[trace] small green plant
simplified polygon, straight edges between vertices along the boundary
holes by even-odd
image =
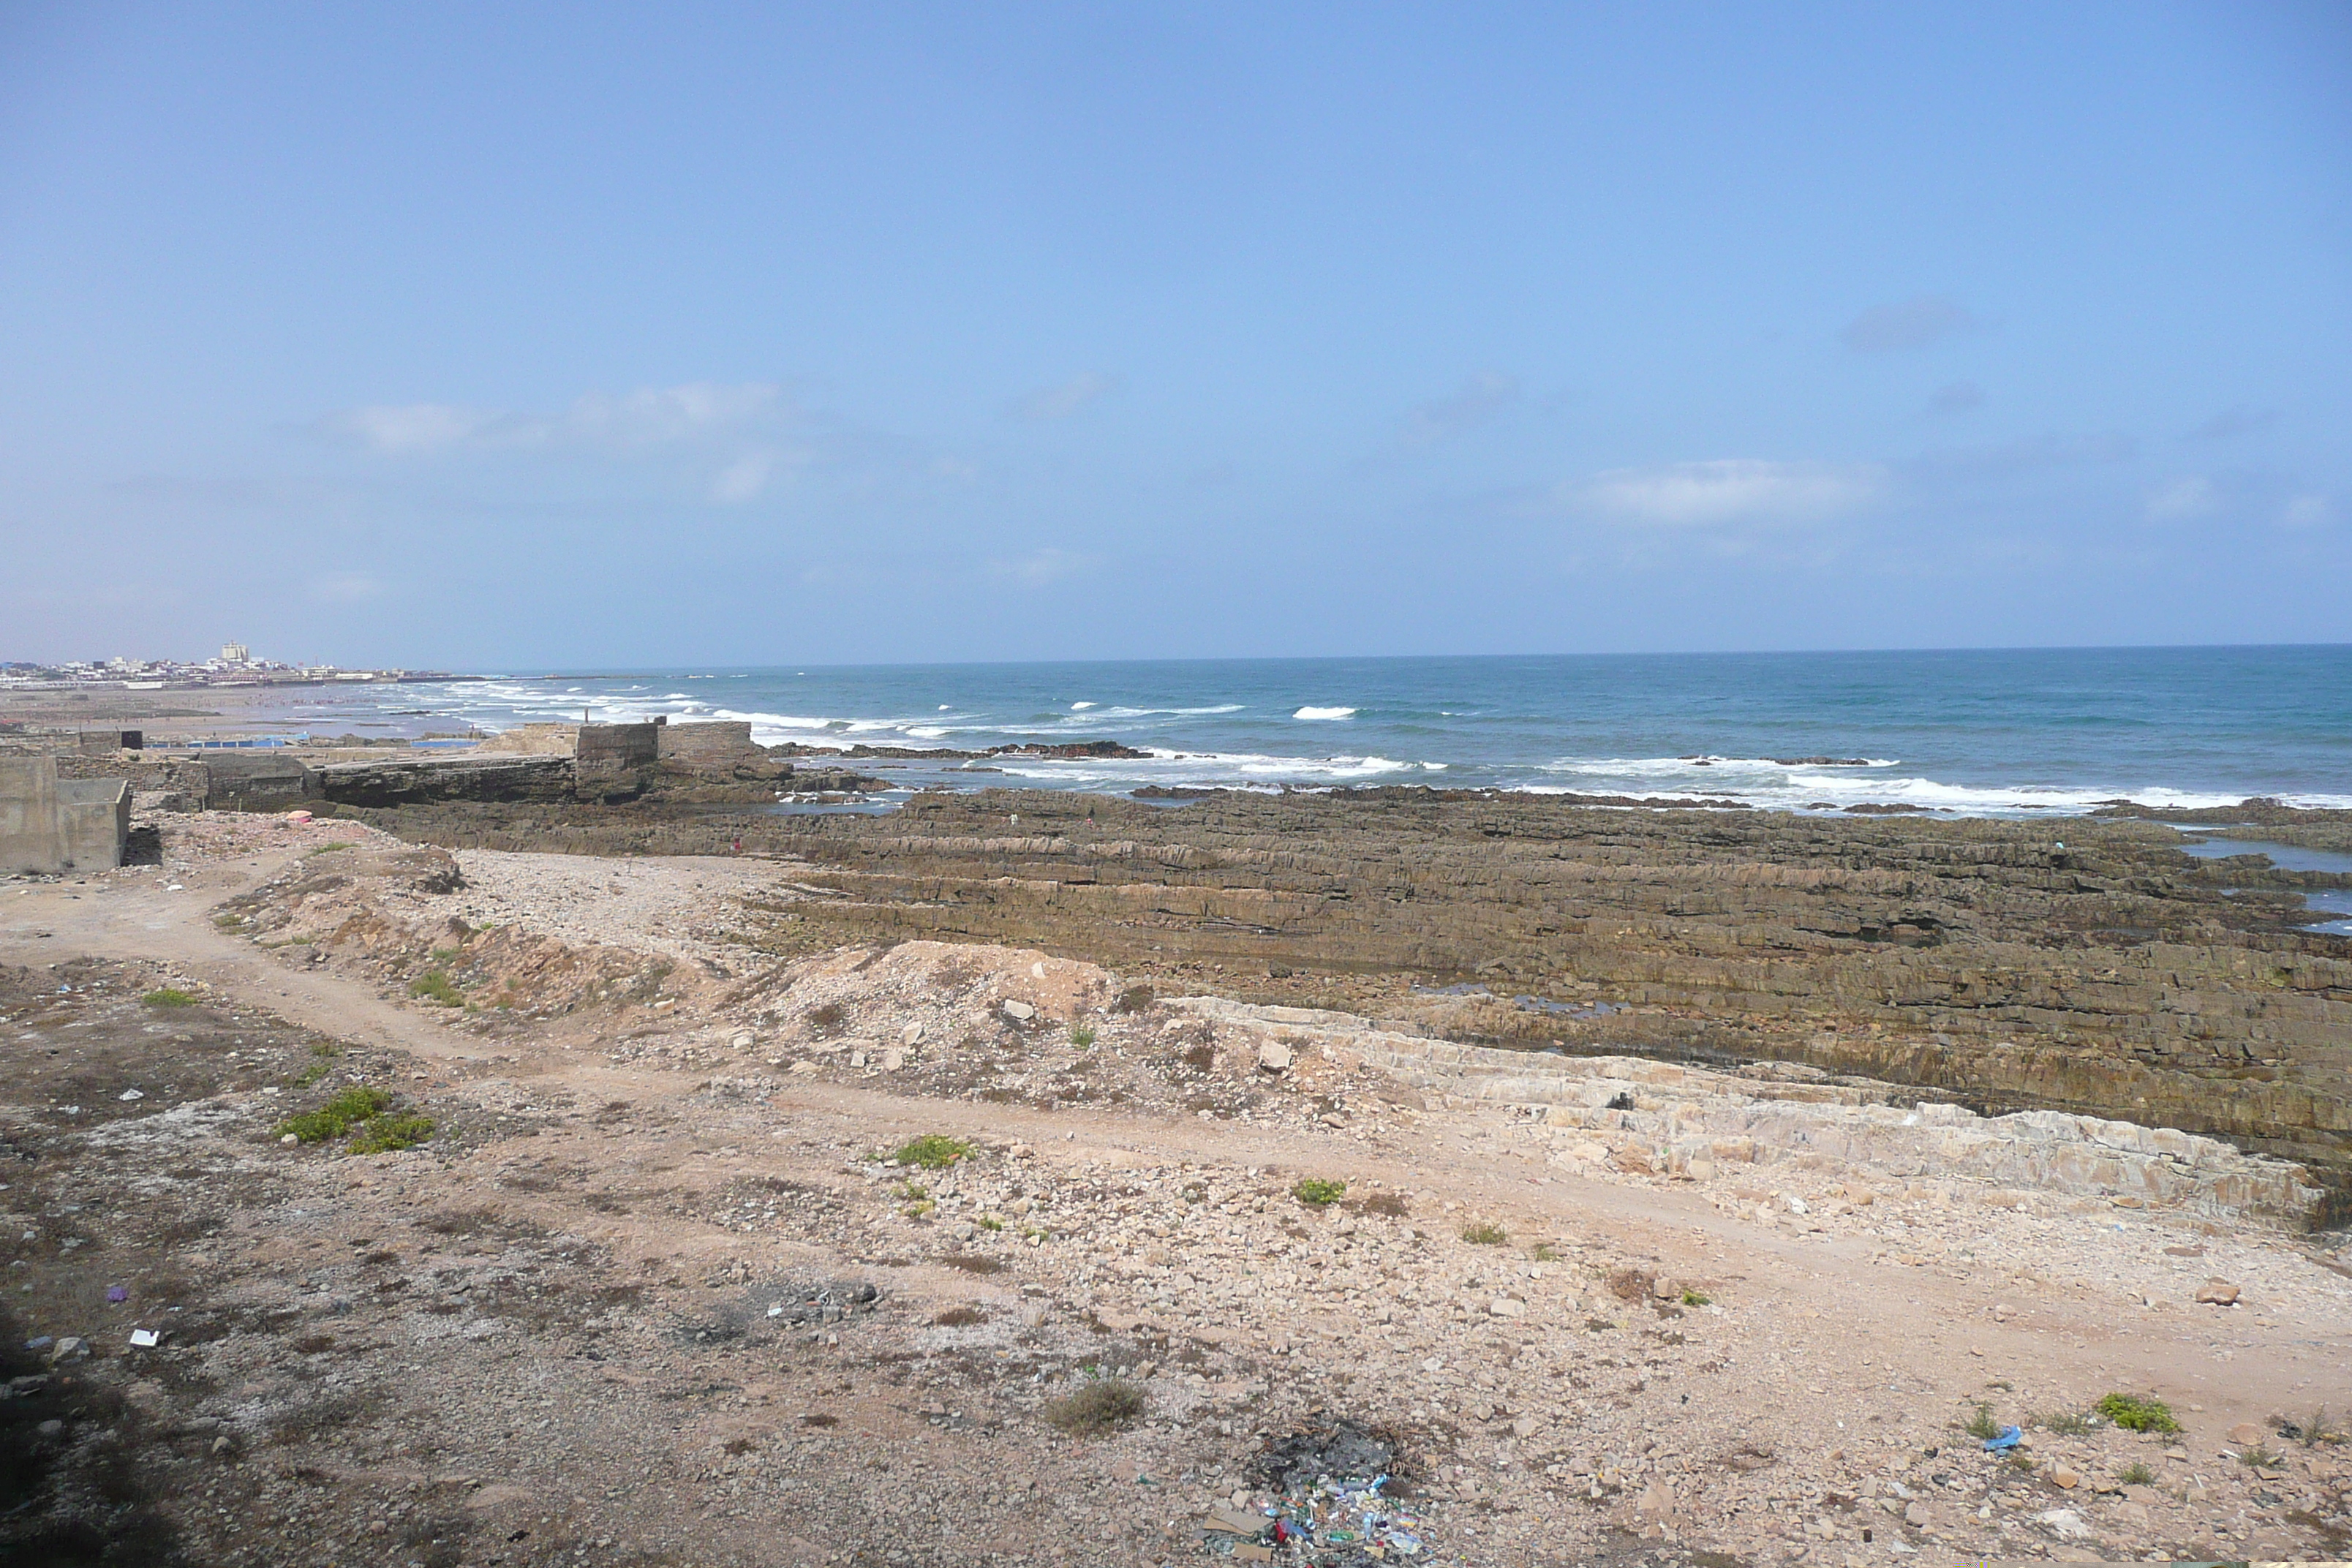
[[[2345,1442],[2345,1434],[2336,1426],[2326,1406],[2322,1405],[2314,1410],[2298,1430],[2285,1435],[2299,1438],[2307,1448],[2324,1443],[2332,1445]]]
[[[2055,1435],[2069,1436],[2081,1436],[2095,1431],[2100,1423],[2093,1416],[2075,1412],[2058,1412],[2043,1415],[2036,1418],[2037,1425]]]
[[[1963,1425],[1962,1429],[1969,1436],[1980,1440],[1989,1440],[1999,1436],[2001,1429],[2000,1425],[1994,1417],[1991,1405],[1980,1402],[1977,1405],[1974,1415]]]
[[[1091,1026],[1084,1023],[1073,1024],[1070,1033],[1070,1042],[1075,1048],[1082,1050],[1090,1048],[1097,1038],[1097,1030]]]
[[[973,1152],[972,1146],[961,1140],[940,1134],[927,1134],[914,1139],[900,1147],[889,1157],[901,1165],[934,1170],[950,1167]]]
[[[2021,1472],[2029,1473],[2034,1468],[2036,1461],[2032,1456],[2017,1450],[2009,1450],[2003,1454],[2002,1458],[2009,1468]]]
[[[2147,1486],[2154,1484],[2155,1479],[2154,1471],[2143,1461],[2135,1460],[2117,1473],[2117,1483],[2124,1486]]]
[[[351,1152],[363,1154],[395,1152],[414,1147],[428,1140],[435,1129],[431,1119],[416,1114],[397,1115],[378,1114],[362,1122],[348,1148]]]
[[[1292,1195],[1299,1202],[1310,1207],[1322,1208],[1339,1201],[1344,1196],[1346,1189],[1345,1182],[1309,1177],[1301,1179],[1292,1189]]]
[[[331,1041],[321,1040],[312,1042],[309,1048],[310,1053],[314,1058],[333,1058],[341,1054],[339,1045]]]
[[[163,1008],[175,1008],[194,1005],[198,1000],[196,996],[185,991],[171,987],[163,987],[145,993],[141,999],[147,1005]]]
[[[1140,1385],[1121,1377],[1090,1379],[1082,1388],[1063,1398],[1048,1402],[1040,1412],[1045,1422],[1071,1435],[1095,1435],[1119,1428],[1141,1414],[1146,1403],[1146,1392]]]
[[[1538,1243],[1533,1247],[1531,1255],[1536,1261],[1544,1262],[1557,1261],[1560,1255],[1549,1243]]]
[[[988,1215],[981,1215],[975,1222],[981,1228],[992,1232],[1001,1232],[1005,1228],[1003,1220]]]
[[[2163,1401],[2111,1392],[2100,1400],[2095,1408],[2099,1415],[2119,1428],[2139,1432],[2176,1435],[2182,1428]]]
[[[340,1137],[383,1110],[391,1102],[391,1096],[383,1089],[356,1085],[339,1092],[316,1110],[288,1119],[276,1129],[280,1136],[291,1133],[303,1144],[319,1142]]]
[[[438,965],[446,964],[453,962],[460,956],[462,950],[453,947],[434,948],[430,954],[432,962]]]
[[[1686,1289],[1681,1293],[1680,1300],[1685,1307],[1704,1307],[1711,1304],[1712,1298],[1697,1289]]]
[[[463,1006],[465,998],[446,973],[438,970],[428,972],[410,984],[408,990],[410,996],[443,1006]]]
[[[293,1087],[306,1088],[321,1080],[332,1070],[331,1065],[323,1060],[310,1065],[293,1078],[291,1083]]]
[[[2281,1456],[2263,1441],[2243,1448],[2240,1453],[2240,1459],[2249,1467],[2262,1468],[2276,1468],[2282,1462]]]
[[[331,841],[307,851],[306,858],[349,850],[355,848],[355,844],[348,841]]]
[[[1461,1230],[1460,1235],[1464,1241],[1476,1245],[1488,1246],[1502,1245],[1509,1239],[1507,1228],[1498,1224],[1482,1221],[1471,1224]]]

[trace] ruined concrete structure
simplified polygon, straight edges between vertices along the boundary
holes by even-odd
[[[753,742],[750,721],[709,721],[658,725],[657,749],[660,760],[705,764],[730,763],[747,755],[765,760],[766,752]]]
[[[53,756],[0,757],[0,873],[44,873],[110,868],[121,866],[130,826],[131,791],[127,781],[120,779],[60,780]]]
[[[208,810],[269,811],[289,809],[320,798],[320,789],[314,771],[298,758],[280,753],[247,752],[207,757],[203,763],[205,784],[204,805]]]
[[[574,786],[583,799],[613,801],[633,798],[648,788],[661,754],[660,734],[667,725],[659,720],[641,724],[583,725],[578,732],[574,759]]]

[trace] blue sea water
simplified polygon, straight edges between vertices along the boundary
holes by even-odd
[[[1124,790],[1152,784],[1280,788],[1409,784],[1740,802],[1800,810],[1882,802],[1972,815],[2068,815],[2116,798],[2188,809],[2273,795],[2300,805],[2352,808],[2352,646],[1721,655],[1227,660],[625,671],[333,690],[301,720],[315,733],[362,721],[384,733],[567,719],[748,719],[761,742],[980,749],[1013,742],[1112,739],[1150,753],[1147,760],[993,760],[999,773],[930,773],[946,782]]]

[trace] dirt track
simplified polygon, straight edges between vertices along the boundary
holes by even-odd
[[[10,1009],[12,1128],[35,1173],[0,1198],[32,1231],[9,1295],[30,1332],[89,1333],[100,1352],[80,1375],[128,1387],[170,1458],[159,1510],[194,1561],[483,1562],[730,1563],[1199,1560],[1198,1515],[1238,1488],[1260,1436],[1339,1409],[1401,1433],[1444,1560],[1504,1563],[1707,1550],[1744,1561],[1948,1561],[1970,1554],[2340,1555],[2344,1450],[2273,1436],[2277,1480],[2222,1454],[2231,1426],[2352,1404],[2352,1285],[2294,1237],[2082,1204],[2011,1213],[1885,1182],[1867,1205],[1816,1194],[1805,1215],[1662,1182],[1583,1174],[1514,1151],[1507,1109],[1464,1102],[1324,1117],[1306,1085],[1255,1086],[1255,1119],[1191,1110],[1130,1072],[1123,1098],[1056,1104],[925,1092],[808,1049],[787,1019],[731,1052],[721,984],[500,1026],[417,1005],[341,954],[312,963],[215,923],[222,906],[296,871],[330,832],[267,823],[234,855],[167,845],[166,868],[0,888],[0,964],[85,966],[73,1020],[24,983]],[[371,1159],[277,1147],[272,1128],[289,1101],[218,1066],[218,1039],[341,1041],[337,1072],[397,1087],[444,1128],[424,1150]],[[110,1110],[106,1129],[59,1118],[30,1057],[43,1040],[118,1041],[111,1071],[146,1082],[173,1053],[212,1052],[215,1080]],[[2177,1450],[2120,1432],[2032,1433],[2034,1472],[1997,1466],[1954,1429],[1982,1399],[2006,1419],[2083,1408],[2109,1389],[2161,1394],[2188,1426]],[[1109,1437],[1068,1439],[1038,1421],[1038,1402],[1094,1366],[1127,1371],[1151,1391],[1144,1424]],[[143,1269],[223,1331],[131,1353],[90,1293]],[[929,1132],[981,1147],[911,1219],[868,1153]],[[1411,1219],[1319,1217],[1283,1195],[1305,1173],[1398,1194]],[[1075,965],[1069,1016],[1095,1017],[1120,1063],[1157,1060],[1168,1016],[1105,1015]],[[89,1139],[201,1105],[218,1116],[174,1143],[91,1161]],[[759,1314],[817,1280],[874,1283],[879,1303],[833,1321]],[[196,984],[187,1042],[140,1024],[139,993],[166,980]],[[1606,1281],[1633,1268],[1713,1299],[1690,1308],[1612,1295]],[[797,984],[873,1010],[898,1005],[845,964]],[[1009,1240],[968,1220],[1015,1192],[1029,1206]],[[2209,1273],[2240,1284],[2243,1305],[2200,1308],[2189,1299]],[[1472,1216],[1508,1232],[1499,1247],[1456,1237]],[[1015,978],[1040,955],[971,950]],[[337,1420],[299,1420],[320,1398],[359,1400]],[[999,1054],[1043,1056],[1045,1037],[1012,1032]],[[2154,1473],[2126,1494],[2112,1479],[2135,1458]],[[173,1205],[215,1228],[160,1224]]]

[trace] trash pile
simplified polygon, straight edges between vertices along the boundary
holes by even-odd
[[[1352,1422],[1341,1420],[1270,1442],[1251,1467],[1270,1497],[1260,1510],[1218,1509],[1211,1511],[1201,1528],[1204,1552],[1238,1562],[1277,1563],[1318,1568],[1356,1568],[1423,1560],[1431,1551],[1427,1524],[1387,1491],[1395,1481],[1396,1445]]]

